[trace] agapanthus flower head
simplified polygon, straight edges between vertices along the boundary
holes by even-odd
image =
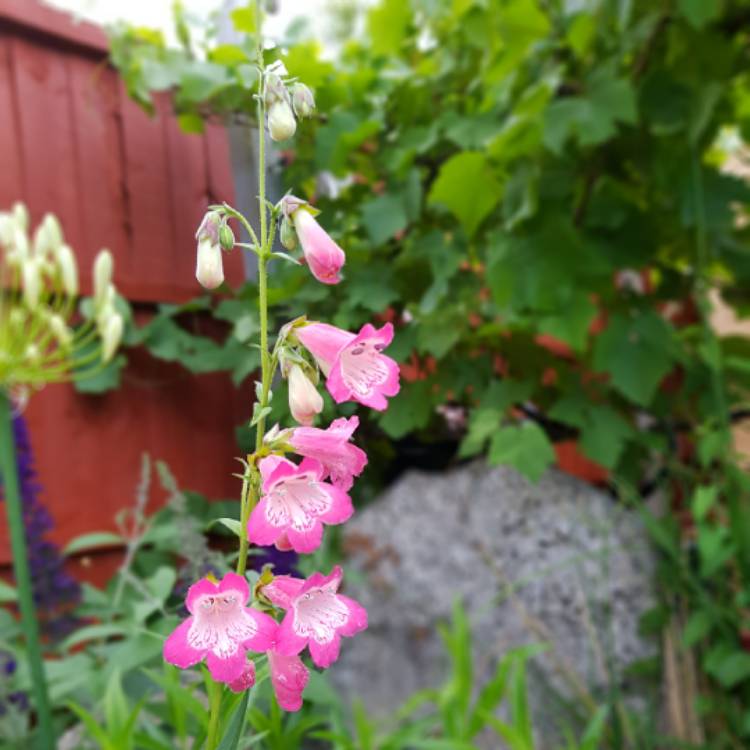
[[[337,403],[353,400],[380,411],[387,409],[386,396],[395,396],[400,390],[398,363],[381,352],[393,339],[393,325],[387,322],[381,329],[376,329],[370,324],[364,325],[357,335],[328,324],[315,322],[295,329],[296,336],[314,357],[327,377],[326,388]]]
[[[352,599],[338,593],[343,573],[340,567],[336,566],[328,577],[316,572],[306,580],[280,575],[263,588],[264,595],[275,605],[287,611],[279,628],[275,648],[276,652],[284,656],[295,656],[308,646],[312,660],[319,667],[328,667],[338,658],[341,636],[350,637],[367,628],[367,612],[361,605]]]
[[[177,627],[164,643],[163,654],[166,661],[181,668],[187,668],[205,660],[212,677],[216,681],[230,684],[242,678],[247,664],[246,651],[265,652],[273,646],[278,627],[277,623],[268,615],[246,606],[250,595],[249,587],[245,578],[234,573],[227,573],[219,583],[205,578],[192,585],[187,593],[186,604],[190,616]]]
[[[298,465],[280,456],[268,456],[260,461],[259,466],[262,478],[262,497],[252,512],[248,524],[248,540],[262,546],[274,544],[280,549],[291,549],[297,552],[308,553],[318,548],[322,540],[323,524],[332,525],[343,523],[351,517],[353,510],[351,499],[345,491],[324,481],[325,469],[317,460],[306,458]]]
[[[367,457],[364,451],[349,441],[359,424],[357,415],[350,418],[340,418],[333,421],[326,430],[312,427],[298,427],[291,430],[287,440],[297,453],[319,461],[333,484],[343,490],[349,490],[353,483],[353,478],[362,472],[367,463]]]

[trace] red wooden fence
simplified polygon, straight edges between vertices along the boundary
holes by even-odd
[[[21,199],[29,206],[34,223],[48,210],[59,216],[67,238],[78,254],[83,291],[90,289],[89,269],[97,249],[109,246],[115,257],[115,281],[121,293],[134,302],[184,301],[200,293],[194,278],[195,249],[194,232],[207,203],[234,198],[227,137],[222,126],[209,123],[203,136],[181,134],[166,97],[159,100],[157,117],[151,119],[129,99],[117,74],[107,63],[108,42],[100,29],[88,23],[76,24],[66,15],[31,0],[0,0],[0,210]],[[248,406],[224,376],[192,376],[175,366],[165,366],[143,354],[131,359],[120,391],[104,396],[83,396],[66,386],[52,386],[33,396],[27,413],[46,503],[58,523],[54,539],[62,544],[83,531],[112,528],[115,511],[131,502],[143,449],[168,462],[182,485],[215,496],[236,496],[234,426],[247,416]],[[225,268],[230,284],[242,281],[242,258],[232,253]],[[0,564],[9,560],[7,536],[0,520]]]

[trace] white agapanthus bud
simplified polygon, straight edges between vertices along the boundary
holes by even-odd
[[[315,108],[315,103],[313,95],[310,89],[304,84],[297,82],[292,89],[292,102],[295,114],[300,118],[306,118],[311,116]]]
[[[25,303],[28,308],[33,310],[38,306],[41,292],[42,284],[40,264],[39,259],[35,257],[25,258],[22,267],[23,293]]]
[[[78,293],[78,276],[76,259],[72,249],[67,245],[64,244],[58,247],[56,255],[57,263],[61,276],[63,288],[66,294],[71,297],[75,297]]]
[[[277,101],[270,106],[268,113],[268,127],[271,138],[275,141],[283,141],[292,137],[296,130],[296,121],[291,108],[286,101]]]
[[[118,313],[114,312],[108,318],[103,328],[102,335],[102,357],[104,362],[110,361],[114,355],[119,345],[122,338],[124,327],[124,322],[122,316]]]
[[[15,202],[12,207],[12,212],[15,223],[23,232],[27,232],[29,227],[29,215],[27,207],[22,202]]]
[[[36,254],[42,256],[48,254],[53,255],[61,245],[63,241],[62,231],[59,223],[57,219],[54,215],[48,213],[43,217],[42,221],[38,226],[34,234],[33,247]]]
[[[289,368],[288,379],[288,385],[289,405],[292,415],[297,422],[303,425],[311,425],[315,415],[322,411],[324,403],[319,391],[307,376],[299,365],[294,364]]]
[[[57,314],[52,314],[49,320],[49,326],[52,333],[62,347],[68,347],[72,341],[73,337],[73,334],[71,330],[66,324],[61,315]]]
[[[94,297],[97,305],[103,304],[105,295],[111,282],[113,269],[113,258],[111,252],[106,249],[101,249],[97,255],[94,262],[93,272],[94,290]]]

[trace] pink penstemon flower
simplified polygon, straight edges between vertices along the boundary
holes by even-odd
[[[271,681],[278,704],[284,710],[293,712],[299,710],[302,705],[302,695],[309,679],[309,671],[298,655],[286,656],[279,653],[274,649],[268,652],[268,659],[270,670]]]
[[[351,443],[350,440],[359,423],[358,417],[353,416],[349,418],[340,418],[333,421],[326,430],[312,427],[299,427],[292,429],[287,439],[296,453],[319,461],[333,484],[347,492],[352,486],[354,477],[359,476],[368,462],[364,451]]]
[[[386,396],[394,396],[400,391],[398,363],[381,352],[393,340],[393,325],[387,322],[381,329],[376,329],[370,324],[364,325],[357,335],[324,323],[314,322],[294,329],[296,336],[315,358],[327,378],[326,388],[337,403],[353,400],[380,411],[387,409]]]
[[[277,456],[270,456],[261,460],[259,466],[263,482],[260,502],[252,511],[248,524],[248,540],[259,545],[275,544],[282,549],[291,549],[303,553],[309,553],[318,548],[322,540],[323,524],[333,525],[342,523],[352,516],[353,509],[350,497],[340,488],[323,481],[325,470],[320,462],[306,457],[299,466],[284,458]]]
[[[307,580],[286,576],[275,577],[263,590],[266,597],[277,606],[287,611],[279,629],[274,649],[281,655],[295,656],[308,647],[313,661],[319,667],[328,667],[338,659],[341,636],[351,637],[367,628],[367,612],[361,605],[352,599],[338,593],[343,574],[340,566],[335,566],[329,577],[319,573],[312,574]]]
[[[231,683],[242,677],[247,665],[246,654],[248,650],[259,652],[267,651],[274,643],[278,627],[276,621],[268,615],[245,606],[250,596],[249,586],[245,578],[234,573],[227,573],[219,583],[205,578],[192,585],[186,595],[186,607],[191,615],[179,625],[166,640],[163,649],[163,654],[166,661],[181,668],[186,668],[205,660],[212,677],[216,682]]]
[[[304,201],[288,194],[282,201],[282,208],[284,215],[292,220],[306,260],[312,274],[320,282],[326,284],[338,284],[340,280],[340,271],[344,264],[346,259],[345,253],[341,248],[325,231],[319,224],[315,218],[316,210],[311,207]]]

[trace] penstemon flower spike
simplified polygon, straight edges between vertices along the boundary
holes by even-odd
[[[252,592],[245,577],[249,544],[274,545],[279,549],[310,553],[320,546],[326,526],[344,523],[354,512],[349,490],[367,463],[367,455],[350,441],[360,422],[357,417],[335,419],[326,429],[312,426],[324,403],[318,388],[318,369],[326,376],[326,387],[337,403],[352,400],[381,411],[399,390],[398,364],[381,352],[394,337],[391,323],[377,329],[368,323],[356,334],[301,317],[283,326],[272,350],[269,346],[268,317],[268,261],[277,256],[294,259],[272,251],[278,223],[283,247],[294,252],[298,242],[313,277],[323,284],[338,284],[346,255],[314,219],[318,211],[303,200],[289,194],[275,205],[267,200],[265,182],[266,127],[273,141],[291,137],[297,128],[295,117],[310,117],[314,107],[313,94],[303,83],[282,78],[283,66],[264,67],[260,0],[256,0],[258,91],[255,97],[259,127],[259,226],[253,227],[243,214],[225,203],[210,206],[197,232],[196,279],[207,288],[217,288],[224,280],[220,253],[239,247],[254,252],[258,261],[258,305],[260,328],[261,371],[250,423],[256,434],[255,451],[243,458],[238,567],[220,581],[207,577],[195,583],[187,594],[188,617],[173,631],[164,644],[164,659],[184,669],[205,661],[213,680],[208,750],[215,750],[220,740],[221,697],[225,687],[237,693],[251,688],[256,682],[256,665],[246,657],[249,650],[267,655],[271,682],[279,706],[288,711],[299,711],[310,672],[303,659],[306,648],[314,665],[327,668],[338,658],[341,638],[353,636],[367,627],[367,612],[355,601],[338,593],[344,573],[338,565],[328,576],[316,572],[307,579],[275,575],[265,569]],[[271,383],[277,368],[288,381],[290,410],[298,426],[265,428],[272,398]],[[251,238],[251,244],[237,242],[226,221],[239,220]]]

